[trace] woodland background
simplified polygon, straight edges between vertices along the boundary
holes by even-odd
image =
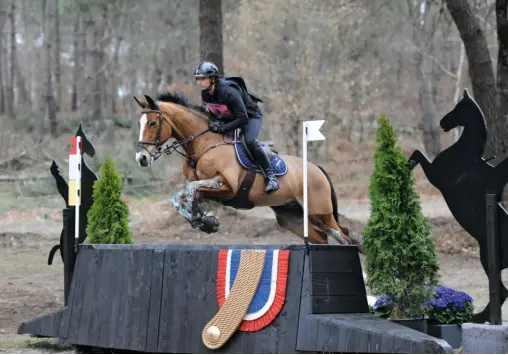
[[[195,65],[202,59],[215,60],[227,74],[244,76],[250,90],[262,98],[265,115],[263,138],[274,139],[281,151],[300,155],[301,121],[311,119],[327,119],[323,131],[335,139],[311,146],[310,158],[329,162],[341,150],[340,143],[356,147],[372,144],[376,116],[386,113],[402,137],[411,137],[400,144],[407,149],[421,148],[431,159],[457,137],[458,132],[443,134],[438,125],[439,119],[451,109],[467,87],[484,111],[492,135],[487,153],[504,154],[508,101],[506,59],[498,61],[498,51],[508,39],[498,35],[505,30],[507,1],[497,0],[315,0],[311,1],[153,0],[142,2],[130,0],[0,0],[0,179],[19,186],[6,191],[21,193],[21,189],[55,191],[52,183],[35,183],[26,176],[49,176],[45,168],[52,157],[63,163],[67,154],[67,139],[81,120],[86,130],[99,145],[100,154],[112,153],[128,183],[146,183],[148,178],[167,176],[180,162],[179,157],[171,157],[173,163],[159,164],[148,174],[135,165],[134,157],[139,109],[132,97],[176,89],[188,95],[193,102],[199,103],[199,93],[191,75]]]

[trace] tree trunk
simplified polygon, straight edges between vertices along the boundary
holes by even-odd
[[[80,12],[77,12],[74,22],[73,47],[73,64],[74,62],[73,70],[72,83],[71,106],[71,111],[76,112],[78,108],[78,84],[80,76],[80,73],[82,73],[82,44],[80,32],[82,30],[82,26],[80,26]]]
[[[507,131],[506,123],[498,120],[497,100],[496,99],[497,93],[493,67],[485,36],[467,0],[445,0],[449,12],[458,29],[461,38],[464,44],[469,64],[469,75],[471,80],[474,98],[482,110],[488,126],[488,139],[484,155],[491,156],[496,154],[496,130],[503,135]]]
[[[87,120],[95,119],[96,120],[101,118],[102,102],[100,95],[100,87],[99,72],[100,68],[98,44],[99,35],[96,26],[96,22],[91,14],[92,9],[88,10],[86,24],[86,46],[87,50],[86,61],[86,73],[85,78],[87,83],[86,98],[84,101],[84,108],[83,113]]]
[[[46,120],[49,124],[50,128],[50,133],[54,138],[57,134],[56,105],[53,89],[53,78],[52,74],[53,70],[53,62],[52,58],[53,50],[52,46],[55,39],[54,33],[55,25],[55,10],[56,0],[43,0],[44,7],[43,29],[44,33],[44,48],[43,61],[46,69],[44,85],[45,112]]]
[[[8,3],[5,1],[0,1],[0,114],[2,115],[6,113],[6,101],[7,101],[5,88],[6,84],[6,80],[5,69],[7,66],[7,56],[6,51],[5,38],[3,29],[7,18],[8,12],[7,7]]]
[[[223,45],[222,22],[222,0],[200,0],[199,7],[200,42],[200,60],[208,60],[213,62],[218,66],[219,72],[223,73],[224,69],[223,62]]]
[[[508,124],[507,122],[508,116],[508,17],[508,0],[496,0],[497,37],[498,43],[498,51],[497,74],[498,114],[494,126],[492,138],[495,152],[499,155],[508,153],[508,140],[506,136]]]
[[[419,98],[421,113],[421,119],[420,126],[422,130],[424,148],[430,159],[432,159],[441,151],[440,142],[440,136],[435,126],[434,120],[436,113],[436,109],[434,100],[433,89],[434,84],[431,59],[422,51],[419,56],[418,70],[419,92]]]
[[[55,0],[54,9],[54,30],[55,28],[54,37],[55,44],[54,51],[54,74],[56,90],[56,95],[55,99],[56,103],[56,108],[57,112],[61,110],[63,105],[62,98],[62,93],[61,70],[61,44],[60,27],[59,4],[59,0]]]
[[[9,71],[6,89],[6,112],[9,117],[15,118],[15,97],[14,93],[15,73],[16,51],[16,24],[15,20],[16,10],[16,0],[12,0],[9,15],[10,22],[11,26],[10,31],[10,58],[8,70]]]
[[[120,12],[118,22],[114,40],[113,57],[113,62],[112,69],[110,77],[111,83],[111,99],[109,100],[110,106],[109,112],[116,113],[116,104],[118,96],[118,87],[117,68],[119,68],[119,55],[120,47],[124,38],[127,27],[126,25],[127,23],[126,19],[127,15],[127,3],[125,0],[122,4],[121,14]]]
[[[19,94],[19,100],[23,105],[25,107],[30,111],[32,107],[32,102],[30,92],[27,86],[26,79],[22,72],[19,61],[18,60],[15,64],[16,80],[16,84],[17,90]]]

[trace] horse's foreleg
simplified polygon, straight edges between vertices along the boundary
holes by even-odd
[[[172,203],[176,210],[195,228],[197,227],[207,233],[213,233],[217,231],[219,224],[217,218],[213,216],[204,216],[199,209],[197,198],[197,194],[200,192],[211,191],[219,191],[227,188],[219,176],[215,178],[195,181],[188,183],[185,189],[179,192],[172,197]]]
[[[217,177],[216,178],[201,180],[193,181],[187,184],[185,191],[185,195],[188,205],[188,211],[191,215],[191,221],[195,221],[198,217],[201,218],[201,216],[198,216],[198,205],[196,200],[196,196],[200,188],[211,189],[220,189],[224,185],[222,180]]]
[[[431,165],[431,163],[429,159],[419,150],[415,150],[411,156],[408,160],[408,166],[410,170],[412,170],[419,164],[423,166],[421,167],[425,170],[427,166]]]
[[[191,222],[192,218],[192,215],[188,206],[187,202],[182,201],[186,198],[185,194],[186,190],[182,190],[172,196],[171,201],[174,207],[178,213],[184,217],[187,221]]]

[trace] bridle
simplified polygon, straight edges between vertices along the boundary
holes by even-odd
[[[209,150],[221,145],[235,143],[233,142],[226,142],[225,137],[222,142],[213,145],[209,147],[198,156],[193,158],[188,156],[185,152],[181,152],[177,149],[183,145],[186,150],[186,144],[194,140],[205,133],[211,130],[208,128],[194,136],[187,137],[181,140],[177,140],[170,145],[163,149],[160,141],[162,130],[162,124],[165,122],[171,126],[169,121],[164,117],[161,110],[146,109],[141,111],[142,114],[155,113],[159,115],[159,123],[155,140],[151,141],[143,141],[145,140],[138,141],[137,145],[138,153],[142,148],[147,152],[154,161],[159,158],[163,154],[170,155],[174,151],[185,157],[191,167],[195,168],[199,157]],[[156,148],[154,152],[151,152],[142,145],[152,145]]]

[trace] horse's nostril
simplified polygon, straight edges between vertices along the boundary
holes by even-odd
[[[147,161],[147,160],[146,156],[143,155],[142,157],[141,155],[140,162],[142,165],[146,165]]]

